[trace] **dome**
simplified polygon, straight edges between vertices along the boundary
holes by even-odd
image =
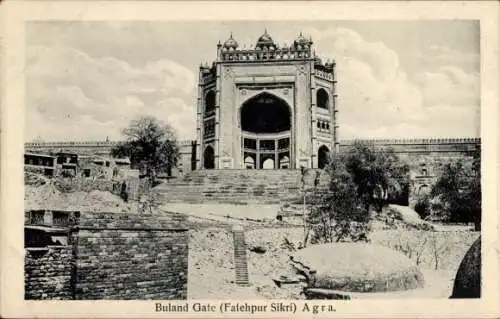
[[[234,39],[232,34],[231,32],[229,39],[226,40],[223,45],[226,48],[231,48],[236,49],[238,47],[238,43]]]
[[[307,38],[303,36],[302,32],[301,31],[299,35],[294,41],[294,46],[296,47],[300,45],[303,46],[307,45],[311,45],[312,43],[311,39],[307,39]]]
[[[260,36],[255,46],[261,48],[264,47],[274,46],[274,42],[270,35],[266,32],[268,31],[266,29],[264,33],[262,36]]]
[[[304,43],[308,43],[308,41],[303,35],[301,31],[299,35],[297,38],[296,38],[294,42],[297,43],[303,44]]]

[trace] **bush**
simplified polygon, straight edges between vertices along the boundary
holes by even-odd
[[[451,222],[466,223],[475,222],[476,230],[480,230],[481,218],[481,189],[480,162],[477,156],[471,164],[463,161],[459,161],[445,165],[445,166],[431,192],[433,199],[433,210],[445,221]]]
[[[338,242],[347,241],[368,241],[369,223],[371,210],[381,211],[391,198],[397,197],[405,188],[408,182],[408,166],[401,162],[391,150],[377,150],[371,145],[356,143],[352,149],[343,154],[335,153],[327,168],[330,179],[329,188],[326,193],[318,192],[315,187],[315,196],[310,196],[313,200],[311,211],[308,220],[309,227],[312,231],[311,241],[318,243]]]
[[[422,198],[419,198],[416,203],[415,206],[415,211],[419,214],[420,218],[425,219],[431,214],[431,207],[430,200],[426,197]]]

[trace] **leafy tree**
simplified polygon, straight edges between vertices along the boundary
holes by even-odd
[[[169,173],[177,163],[179,156],[179,150],[175,134],[173,129],[169,124],[164,124],[153,117],[149,116],[145,116],[132,121],[128,127],[123,129],[122,133],[125,138],[125,140],[114,147],[111,151],[112,156],[118,157],[122,157],[126,156],[130,158],[132,167],[140,169],[145,176],[150,178],[154,184],[158,173]]]
[[[431,191],[431,195],[434,203],[433,210],[442,215],[444,220],[452,222],[461,222],[463,223],[474,222],[476,230],[480,230],[481,216],[481,183],[480,160],[479,149],[472,161],[467,162],[462,160],[451,163],[445,165]]]
[[[313,240],[317,242],[352,241],[368,241],[367,236],[369,229],[370,214],[372,209],[379,211],[393,198],[397,197],[407,186],[409,179],[409,169],[407,165],[399,160],[392,150],[377,150],[371,145],[356,142],[352,149],[343,154],[334,154],[327,168],[330,179],[328,192],[318,192],[309,218],[309,222],[314,231]]]
[[[431,211],[431,205],[430,200],[428,195],[424,195],[420,197],[416,200],[415,207],[415,211],[419,214],[420,218],[424,219],[428,217],[430,215]]]
[[[372,144],[363,143],[358,141],[354,145],[347,153],[344,160],[347,172],[352,175],[353,181],[357,188],[357,195],[363,202],[367,211],[373,208],[378,211],[392,199],[400,196],[409,183],[409,168],[407,164],[399,160],[399,159],[392,149],[384,149],[376,150]]]

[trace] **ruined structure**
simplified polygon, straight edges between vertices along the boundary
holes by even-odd
[[[27,242],[25,261],[25,300],[36,300],[58,299],[65,300],[174,300],[187,299],[188,252],[188,236],[187,229],[184,225],[184,217],[174,214],[158,216],[137,214],[123,214],[118,218],[116,213],[98,212],[66,212],[64,221],[49,218],[42,221],[25,220],[25,231]],[[53,238],[56,234],[63,239],[56,243],[41,245],[39,239],[44,233]]]

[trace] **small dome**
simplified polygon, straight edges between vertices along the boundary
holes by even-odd
[[[301,31],[299,35],[294,41],[294,47],[301,46],[304,48],[304,46],[310,46],[312,43],[311,39],[307,39],[307,38],[303,36],[302,32]]]
[[[238,47],[238,43],[234,39],[232,34],[231,32],[229,39],[226,40],[223,45],[226,48],[231,48],[236,49]]]
[[[304,43],[308,43],[308,41],[303,35],[301,31],[299,35],[297,38],[296,38],[294,42],[297,43],[303,44]]]
[[[274,46],[274,42],[270,35],[266,32],[268,31],[266,29],[264,33],[262,36],[260,36],[256,44],[256,47],[260,48],[265,47]]]

